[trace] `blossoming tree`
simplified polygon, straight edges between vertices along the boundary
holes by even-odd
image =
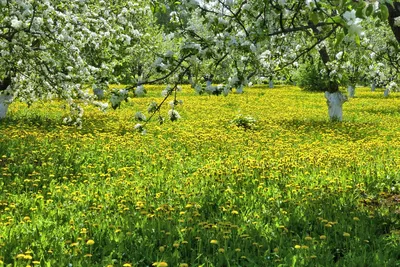
[[[152,25],[151,12],[147,1],[109,1],[97,0],[87,1],[39,0],[35,1],[23,0],[12,1],[0,0],[0,118],[5,118],[8,106],[16,97],[29,104],[36,100],[57,97],[65,99],[72,109],[73,121],[78,123],[83,111],[78,105],[76,100],[93,101],[92,96],[85,89],[85,85],[91,84],[98,77],[111,75],[119,61],[120,55],[126,55],[138,42],[147,33],[143,32]],[[145,38],[150,39],[150,35]]]

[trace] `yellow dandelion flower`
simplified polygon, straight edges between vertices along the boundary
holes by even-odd
[[[96,242],[94,240],[90,239],[85,243],[90,246],[94,244]]]
[[[39,265],[40,263],[41,262],[36,260],[31,262],[35,265]]]
[[[129,263],[125,263],[124,265],[123,263],[123,267],[131,267],[133,266]]]
[[[178,266],[181,267],[187,267],[190,266],[186,263],[182,263]]]
[[[210,243],[213,244],[218,244],[218,241],[216,240],[211,240]]]
[[[32,260],[32,256],[30,255],[25,255],[23,258],[23,259],[28,260]]]
[[[359,221],[360,219],[357,217],[353,217],[354,222],[355,221]]]
[[[305,240],[309,241],[314,239],[310,236],[306,236],[305,239]]]
[[[233,215],[238,215],[240,213],[238,211],[234,210],[231,212]]]
[[[88,258],[93,256],[91,255],[93,254],[85,254],[84,257],[88,257]]]
[[[294,248],[296,249],[300,249],[302,247],[299,245],[295,245]]]
[[[236,252],[240,252],[242,250],[240,248],[236,248],[235,250]]]
[[[325,240],[327,237],[325,235],[321,235],[320,238],[320,240]]]
[[[223,253],[225,252],[225,249],[224,248],[220,248],[219,247],[218,252]]]
[[[15,257],[18,259],[24,259],[25,255],[26,254],[19,254]]]
[[[164,246],[160,246],[159,249],[160,252],[164,252],[165,251],[165,247]]]
[[[346,232],[344,232],[343,235],[345,237],[350,237],[350,234]]]
[[[165,262],[156,262],[151,266],[162,267],[166,267],[169,265]]]
[[[311,259],[314,259],[318,257],[315,255],[310,256]]]

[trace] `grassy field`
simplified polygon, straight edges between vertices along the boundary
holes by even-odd
[[[156,121],[148,124],[146,136],[133,131],[135,125],[134,114],[140,110],[144,111],[151,100],[160,101],[160,88],[148,88],[150,96],[125,102],[120,109],[103,113],[90,106],[86,107],[82,130],[62,125],[62,118],[66,113],[60,102],[36,103],[30,108],[17,102],[10,106],[9,118],[0,123],[0,266],[273,266],[400,266],[400,95],[394,93],[386,100],[381,92],[370,92],[365,88],[357,88],[356,97],[344,105],[344,123],[329,123],[324,93],[305,93],[294,87],[280,87],[273,89],[253,87],[241,95],[217,96],[197,96],[187,87],[178,95],[185,103],[177,108],[183,119],[159,126]],[[238,127],[232,122],[239,114],[257,119],[253,129]]]

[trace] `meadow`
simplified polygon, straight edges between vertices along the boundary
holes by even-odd
[[[143,135],[134,131],[136,111],[145,111],[151,101],[161,101],[160,87],[148,87],[148,97],[131,99],[119,109],[103,113],[90,106],[85,107],[84,123],[81,129],[63,125],[62,118],[67,112],[59,101],[35,103],[29,109],[25,104],[15,103],[10,106],[9,117],[0,123],[0,266],[215,266],[400,266],[400,94],[394,93],[388,98],[383,98],[383,92],[371,92],[366,88],[357,88],[356,97],[344,104],[344,122],[328,122],[327,108],[323,93],[306,93],[295,87],[279,86],[273,89],[256,87],[246,89],[244,95],[215,96],[197,95],[186,86],[178,96],[184,105],[177,107],[182,119],[160,125],[155,120],[146,126],[147,134]],[[241,115],[255,118],[254,128],[241,127],[234,119]]]

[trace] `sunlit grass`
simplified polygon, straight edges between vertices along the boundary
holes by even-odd
[[[160,88],[149,87],[147,97],[132,99],[117,110],[103,113],[91,106],[86,107],[82,129],[64,126],[61,120],[66,113],[61,102],[36,103],[30,108],[17,102],[10,106],[10,117],[0,124],[0,266],[140,266],[333,266],[396,266],[400,261],[400,168],[400,98],[395,92],[386,100],[381,93],[357,88],[357,96],[344,105],[344,123],[328,123],[326,102],[322,94],[306,93],[294,87],[280,87],[271,90],[261,87],[248,89],[243,95],[232,94],[227,97],[197,96],[187,86],[177,97],[185,102],[177,108],[183,119],[177,122],[167,122],[161,126],[155,121],[148,124],[146,136],[134,131],[136,111],[144,112],[151,101],[161,101]],[[254,118],[256,127],[249,129],[235,126],[232,121],[240,114]],[[169,107],[165,106],[160,113],[165,116]]]

